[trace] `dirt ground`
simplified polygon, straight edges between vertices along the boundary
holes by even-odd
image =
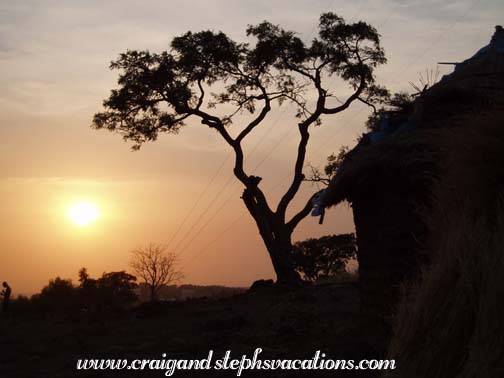
[[[359,311],[359,296],[356,284],[330,284],[289,291],[276,288],[267,288],[218,300],[202,299],[140,306],[123,313],[95,318],[80,314],[72,318],[13,318],[2,321],[0,331],[0,377],[165,377],[165,371],[137,371],[127,370],[117,371],[75,370],[78,358],[159,359],[165,352],[167,359],[206,358],[210,350],[214,350],[214,359],[222,358],[227,350],[231,351],[231,358],[252,357],[255,348],[262,348],[261,359],[311,359],[318,349],[330,359],[344,359],[381,358],[385,347],[386,336],[379,326],[371,324]],[[241,377],[302,377],[307,376],[374,377],[370,372],[356,371],[273,371],[245,370]],[[236,371],[175,371],[173,376],[216,377],[236,377]]]

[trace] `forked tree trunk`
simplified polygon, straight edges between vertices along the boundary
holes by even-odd
[[[263,200],[262,193],[256,188],[248,188],[244,190],[242,198],[249,211],[255,220],[264,243],[271,259],[277,278],[277,284],[288,286],[300,286],[303,282],[300,276],[294,268],[292,253],[292,244],[291,239],[292,231],[278,215],[272,212]]]

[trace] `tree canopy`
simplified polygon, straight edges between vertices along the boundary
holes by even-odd
[[[298,117],[315,121],[321,114],[334,114],[349,106],[352,101],[358,98],[367,101],[375,100],[384,90],[374,85],[374,67],[387,62],[376,29],[364,22],[346,24],[342,18],[332,13],[321,15],[319,36],[308,46],[293,32],[285,30],[266,21],[247,28],[247,35],[256,38],[255,45],[235,42],[222,32],[204,31],[195,33],[189,32],[172,40],[170,52],[154,53],[147,51],[128,51],[112,62],[110,67],[121,71],[118,82],[120,89],[114,89],[104,104],[107,111],[96,114],[93,123],[96,128],[104,128],[121,133],[128,140],[133,140],[136,149],[144,142],[156,139],[160,132],[177,132],[191,115],[198,118],[205,124],[218,130],[230,144],[237,145],[266,115],[271,109],[271,101],[276,100],[281,103],[287,100],[298,105]],[[323,74],[330,76],[336,74],[348,82],[356,92],[338,106],[329,107],[326,100],[333,96],[322,84]],[[223,127],[232,123],[236,115],[243,111],[256,113],[257,103],[261,103],[259,114],[233,139]],[[235,111],[219,118],[207,111],[219,104],[232,104]],[[319,92],[319,98],[315,106],[310,109],[304,96],[311,86]],[[206,94],[205,88],[219,81],[226,84],[222,92]]]
[[[333,13],[325,13],[320,16],[318,36],[306,45],[297,34],[266,21],[247,27],[246,34],[254,43],[237,43],[222,32],[209,31],[188,32],[172,40],[169,50],[159,53],[144,51],[128,51],[111,63],[111,68],[119,71],[118,88],[112,90],[109,98],[104,101],[105,110],[94,115],[93,126],[121,134],[125,140],[133,141],[133,149],[138,149],[144,142],[156,140],[160,133],[177,133],[190,119],[194,119],[218,132],[235,153],[234,174],[245,187],[242,198],[258,227],[280,281],[298,282],[299,278],[293,269],[291,258],[292,247],[291,236],[294,229],[309,213],[313,205],[312,198],[290,219],[286,219],[287,209],[305,178],[303,171],[310,126],[321,124],[323,116],[333,115],[345,110],[356,100],[372,106],[385,100],[389,92],[375,83],[375,68],[387,62],[377,29],[364,22],[348,23],[341,17]],[[274,104],[282,105],[285,101],[294,104],[297,128],[300,135],[292,180],[275,209],[271,207],[259,185],[261,178],[247,173],[244,167],[243,140],[267,118]],[[350,93],[343,99],[330,90],[328,83],[330,77],[338,77],[343,84],[342,93]],[[246,113],[247,117],[237,117]]]
[[[357,250],[356,242],[354,234],[341,234],[339,235],[330,235],[317,238],[311,238],[294,244],[293,249],[294,260],[296,269],[308,280],[314,282],[321,276],[329,277],[345,271],[346,264],[351,258],[355,258]]]
[[[178,265],[177,255],[166,252],[166,247],[156,244],[150,244],[133,250],[130,265],[133,270],[143,281],[149,287],[150,293],[150,300],[154,301],[158,299],[158,295],[161,288],[166,285],[176,283],[183,278],[183,274]]]

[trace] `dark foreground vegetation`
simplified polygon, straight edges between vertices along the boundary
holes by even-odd
[[[77,358],[161,358],[161,353],[166,353],[168,358],[205,358],[211,349],[220,357],[229,349],[237,358],[243,354],[251,355],[256,347],[264,349],[263,358],[311,358],[318,349],[335,359],[378,358],[383,355],[385,336],[377,329],[367,328],[368,321],[359,315],[359,295],[356,283],[340,283],[307,287],[292,291],[270,286],[263,287],[229,298],[216,300],[202,299],[174,302],[146,303],[142,305],[102,312],[93,317],[86,313],[50,315],[19,313],[21,303],[12,303],[12,318],[1,322],[0,349],[0,368],[3,377],[59,377],[80,376],[84,377],[109,376],[133,377],[148,376],[164,376],[164,372],[118,372],[75,371]],[[283,375],[277,371],[268,375],[263,372],[246,371],[243,376],[304,376],[287,372]],[[230,371],[226,373],[209,372],[207,376],[236,376],[236,372]],[[206,376],[202,371],[186,374],[179,372],[175,376]],[[358,375],[343,372],[337,376],[373,376],[369,374]],[[325,376],[318,371],[314,376]]]
[[[257,347],[264,350],[261,359],[312,358],[317,349],[334,359],[354,359],[364,356],[375,358],[384,354],[384,329],[369,330],[381,343],[373,339],[365,328],[366,321],[359,317],[359,295],[356,285],[357,275],[345,271],[345,264],[356,255],[355,238],[353,234],[327,236],[296,243],[296,269],[306,280],[306,286],[294,290],[285,286],[275,286],[272,280],[259,280],[249,290],[217,286],[171,285],[157,285],[153,299],[151,286],[142,281],[139,285],[135,276],[123,271],[103,273],[99,278],[92,278],[84,267],[80,270],[78,283],[58,277],[51,279],[41,292],[30,297],[20,296],[12,302],[8,313],[0,321],[0,371],[3,377],[62,376],[163,376],[165,371],[138,372],[82,370],[76,371],[77,359],[201,359],[207,357],[210,350],[222,357],[228,349],[237,358],[245,354],[251,357]],[[202,376],[235,376],[236,372],[194,371],[178,372],[177,375]],[[246,376],[264,376],[265,372],[249,372]],[[158,259],[151,267],[157,268],[162,260]],[[176,271],[176,265],[171,265],[167,271]],[[273,376],[279,376],[277,371],[268,373]]]

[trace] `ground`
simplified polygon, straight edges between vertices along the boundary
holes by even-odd
[[[317,350],[327,354],[327,358],[342,359],[381,358],[385,344],[383,335],[360,314],[358,287],[351,282],[302,288],[294,291],[276,288],[262,288],[255,292],[250,292],[219,300],[202,299],[153,305],[146,305],[100,319],[93,319],[80,315],[72,319],[39,318],[29,319],[12,318],[1,322],[0,345],[0,377],[76,377],[118,376],[125,377],[164,376],[164,371],[123,371],[119,373],[90,371],[77,371],[75,367],[78,358],[161,358],[161,353],[166,353],[168,358],[205,358],[210,350],[214,350],[214,360],[223,357],[226,350],[231,350],[232,356],[239,358],[244,354],[251,356],[256,348],[263,348],[262,358],[312,358]],[[327,376],[318,371],[311,374],[275,371],[268,374],[263,371],[244,371],[242,377],[300,377],[304,376],[373,377],[371,373],[340,371],[331,371]],[[217,377],[236,376],[236,371],[217,371],[184,373],[180,371],[173,376]]]

